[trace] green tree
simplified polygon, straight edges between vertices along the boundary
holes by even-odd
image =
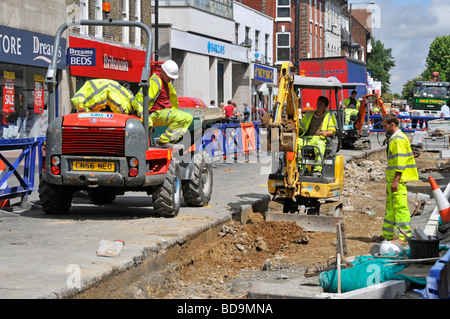
[[[420,77],[416,77],[411,80],[409,80],[403,85],[402,94],[403,98],[407,100],[410,105],[412,104],[413,98],[414,82],[418,81],[422,81]]]
[[[382,84],[382,90],[386,93],[391,93],[390,88],[390,79],[391,75],[389,72],[395,65],[395,61],[392,55],[392,48],[385,48],[384,44],[379,40],[372,38],[371,41],[372,47],[372,51],[368,59],[367,64],[367,68],[372,72],[372,76],[375,81],[380,81]]]
[[[426,70],[422,74],[423,80],[429,80],[432,76],[433,72],[439,72],[441,77],[441,81],[450,81],[450,35],[445,36],[436,37],[430,46],[428,55],[426,59]]]

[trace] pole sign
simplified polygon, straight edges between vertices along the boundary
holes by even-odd
[[[4,79],[3,100],[3,112],[7,114],[15,112],[14,111],[14,107],[15,103],[14,96],[14,89],[15,73],[13,72],[4,71],[3,74]]]

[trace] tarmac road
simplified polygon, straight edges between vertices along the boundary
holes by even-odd
[[[157,253],[163,249],[186,241],[194,235],[231,220],[233,213],[246,204],[255,205],[267,199],[267,175],[264,171],[268,164],[252,161],[248,163],[214,163],[214,190],[209,206],[200,208],[182,207],[178,216],[174,218],[159,218],[154,216],[150,197],[143,193],[127,193],[108,205],[94,206],[83,196],[75,198],[69,215],[45,215],[38,205],[38,195],[36,190],[29,198],[30,209],[0,210],[0,298],[5,299],[72,298],[78,292],[99,282],[108,275],[127,270],[142,262],[150,253]],[[126,242],[117,258],[96,256],[100,240],[122,240]],[[341,150],[340,154],[344,155],[346,161],[355,157],[362,157],[369,152],[381,151],[375,135],[371,135],[372,147],[370,151]]]

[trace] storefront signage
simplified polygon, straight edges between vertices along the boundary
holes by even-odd
[[[142,70],[145,64],[145,51],[104,43],[71,36],[69,39],[68,57],[72,75],[93,78],[105,78],[115,80],[134,82],[140,82],[141,78]]]
[[[4,71],[3,74],[4,81],[3,98],[3,112],[8,114],[9,113],[13,113],[14,111],[14,106],[15,102],[14,97],[14,89],[15,73],[13,72]]]
[[[54,36],[47,35],[3,26],[0,26],[0,62],[10,63],[33,66],[47,68],[51,62],[52,57],[54,50]],[[58,69],[64,69],[66,65],[66,58],[65,54],[66,40],[61,38],[60,46],[58,49],[58,58],[57,65]]]
[[[274,69],[272,68],[256,64],[254,64],[254,74],[253,79],[271,83],[275,82],[274,81]]]
[[[67,61],[68,65],[89,66],[96,66],[96,49],[94,48],[76,48],[70,47],[72,48],[68,48]]]
[[[35,74],[34,77],[35,88],[34,93],[34,112],[37,113],[43,113],[44,109],[44,76]]]
[[[219,56],[222,58],[244,63],[249,63],[248,54],[248,48],[220,41],[213,41],[209,38],[204,37],[192,34],[182,31],[174,29],[171,29],[171,48],[187,51],[209,56]]]
[[[225,45],[215,43],[208,41],[207,46],[208,52],[211,53],[215,53],[223,55],[225,54]]]

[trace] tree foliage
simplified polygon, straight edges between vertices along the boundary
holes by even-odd
[[[408,103],[411,104],[413,99],[414,82],[422,80],[421,79],[420,77],[416,77],[416,78],[407,81],[403,86],[402,95],[404,99],[408,100]]]
[[[380,81],[382,84],[382,91],[390,94],[390,79],[391,75],[389,72],[395,65],[395,61],[393,57],[391,48],[385,48],[384,44],[379,40],[372,37],[371,41],[372,47],[372,51],[368,59],[367,64],[367,68],[372,72],[372,76],[376,81]]]
[[[439,72],[441,77],[441,81],[450,81],[450,35],[445,36],[436,37],[430,46],[428,55],[426,59],[426,70],[422,74],[423,80],[429,80],[434,72]]]

